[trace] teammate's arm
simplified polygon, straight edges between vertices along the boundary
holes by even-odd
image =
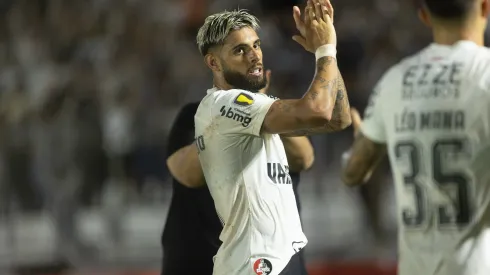
[[[200,187],[205,185],[205,179],[198,155],[197,145],[193,143],[180,149],[171,155],[167,160],[167,165],[170,172],[177,181],[185,186],[192,188]],[[314,161],[313,149],[309,140],[305,137],[282,137],[283,142],[291,171],[299,172],[310,168]]]
[[[347,185],[352,186],[363,184],[369,180],[374,170],[375,170],[386,154],[386,145],[381,141],[385,140],[383,123],[379,117],[381,113],[379,105],[375,100],[377,96],[377,91],[372,95],[371,106],[368,107],[367,112],[371,114],[365,122],[363,126],[364,131],[368,132],[372,136],[376,137],[380,142],[376,142],[369,138],[361,132],[361,127],[362,121],[358,112],[352,108],[351,115],[353,122],[355,140],[353,145],[350,150],[343,155],[343,162],[341,176],[342,181]]]
[[[343,80],[337,66],[336,58],[332,56],[325,56],[317,59],[315,76],[308,90],[302,98],[297,100],[278,100],[271,105],[262,125],[262,132],[275,134],[302,135],[331,132],[341,130],[351,125],[350,110],[347,94]],[[324,45],[336,45],[336,35],[332,21],[333,9],[330,3],[326,1],[327,6],[321,4],[319,0],[309,1],[305,13],[305,42],[310,48],[317,49]]]
[[[174,122],[171,128],[168,141],[168,146],[167,150],[169,154],[167,157],[166,163],[169,171],[175,180],[176,179],[182,185],[193,188],[201,186],[205,184],[204,178],[197,152],[197,148],[194,142],[194,116],[198,106],[194,104],[188,104],[181,109]],[[183,147],[183,144],[190,144]]]
[[[357,110],[353,109],[351,111],[352,122],[354,130],[355,141],[349,152],[345,153],[343,157],[344,158],[341,176],[343,182],[347,185],[356,185],[366,182],[386,154],[387,133],[385,115],[385,109],[389,108],[393,101],[392,95],[391,91],[396,90],[397,83],[401,83],[401,79],[402,75],[397,67],[393,67],[385,73],[370,96],[369,103],[365,111],[364,120],[362,120]]]
[[[307,137],[289,137],[281,136],[286,153],[290,170],[294,172],[300,172],[309,169],[313,165],[314,159],[314,151],[310,141]]]
[[[205,180],[199,158],[198,157],[198,152],[196,144],[193,143],[180,149],[171,155],[167,160],[167,165],[169,170],[172,175],[178,182],[187,187],[193,188],[200,187],[205,185]]]
[[[361,133],[359,133],[355,139],[354,143],[351,149],[347,154],[345,162],[346,162],[342,169],[341,176],[342,180],[346,185],[353,186],[363,184],[369,180],[374,170],[375,170],[386,154],[386,148],[385,144],[380,144],[372,141]]]

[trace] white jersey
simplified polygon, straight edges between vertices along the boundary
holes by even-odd
[[[399,275],[423,274],[428,275],[490,275],[490,50],[468,41],[461,41],[451,46],[432,44],[417,54],[402,61],[387,72],[377,86],[367,109],[362,127],[363,134],[372,141],[386,143],[394,176],[398,206],[399,234]]]
[[[213,275],[249,275],[253,274],[268,275],[280,274],[292,256],[306,245],[307,239],[303,233],[290,178],[288,171],[288,165],[284,147],[278,134],[260,134],[263,121],[270,107],[275,100],[266,95],[253,93],[242,90],[224,90],[210,89],[200,104],[195,116],[196,141],[199,151],[199,156],[207,184],[215,203],[216,210],[224,225],[220,238],[223,242],[215,258]]]

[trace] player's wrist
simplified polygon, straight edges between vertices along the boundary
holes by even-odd
[[[336,45],[334,44],[324,44],[316,49],[315,52],[315,56],[316,60],[319,60],[320,58],[327,57],[332,57],[336,59],[337,50],[336,49]]]

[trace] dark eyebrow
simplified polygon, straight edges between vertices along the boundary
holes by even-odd
[[[247,44],[242,43],[237,45],[233,47],[232,46],[232,50],[235,50],[241,47],[246,47],[249,45]],[[261,40],[259,39],[257,39],[253,44],[261,43]]]

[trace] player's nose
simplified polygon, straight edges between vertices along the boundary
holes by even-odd
[[[248,56],[247,56],[249,60],[252,64],[254,64],[260,61],[260,56],[261,58],[260,52],[258,50],[252,49],[254,50],[249,51]]]

